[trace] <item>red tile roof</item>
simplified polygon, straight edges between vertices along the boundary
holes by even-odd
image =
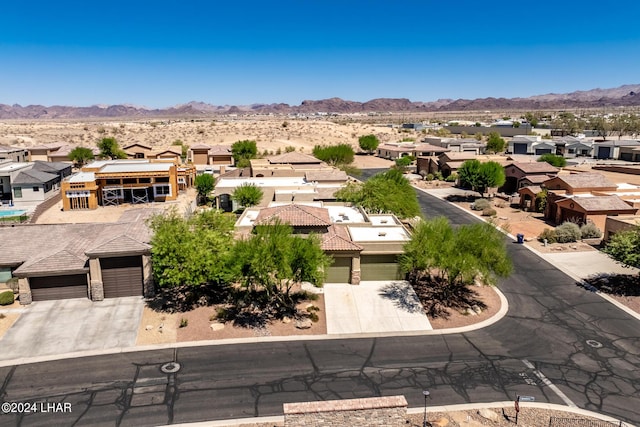
[[[353,242],[351,239],[346,226],[332,225],[328,230],[328,232],[322,235],[321,248],[326,251],[361,251],[363,247]]]
[[[259,213],[256,219],[256,224],[263,224],[268,223],[277,218],[282,222],[294,226],[327,226],[331,225],[330,217],[327,209],[323,208],[294,204],[262,209]]]

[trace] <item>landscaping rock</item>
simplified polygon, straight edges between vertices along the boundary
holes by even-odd
[[[219,331],[225,328],[225,325],[221,323],[217,322],[214,322],[210,324],[210,329],[211,327],[212,331]]]
[[[473,305],[471,308],[475,314],[480,314],[482,313],[482,309],[477,305]]]
[[[295,327],[298,329],[307,329],[311,328],[312,324],[312,323],[311,319],[304,319],[300,320],[297,320],[295,323]]]
[[[283,323],[288,324],[292,321],[291,320],[289,317],[284,317],[282,320]]]
[[[151,325],[146,325],[145,330],[147,330],[148,331],[153,329],[154,327]]]
[[[431,425],[434,426],[441,427],[445,427],[449,424],[449,420],[446,418],[440,418],[435,421],[431,422]]]
[[[484,408],[478,410],[478,415],[488,420],[492,421],[497,422],[499,418],[499,415],[494,411],[490,409]]]

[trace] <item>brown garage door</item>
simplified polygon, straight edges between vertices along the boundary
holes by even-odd
[[[133,256],[131,257],[100,258],[100,262],[104,289],[104,298],[110,298],[132,296],[143,296],[142,256]]]
[[[33,301],[39,301],[65,299],[72,298],[88,298],[88,292],[87,278],[86,274],[79,274],[77,275],[34,277],[29,278],[29,282],[31,289]]]
[[[402,279],[402,274],[399,269],[397,257],[396,255],[361,255],[361,281],[395,280]]]

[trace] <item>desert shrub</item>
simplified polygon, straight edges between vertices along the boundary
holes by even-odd
[[[491,206],[490,202],[486,199],[485,199],[480,198],[475,200],[473,204],[471,205],[471,209],[474,210],[482,211],[491,207]]]
[[[445,180],[447,182],[455,182],[457,180],[458,176],[457,174],[453,173],[446,177]]]
[[[571,222],[565,222],[555,229],[556,234],[556,239],[558,243],[562,243],[575,242],[579,240],[582,236],[580,231],[580,227],[575,223]]]
[[[320,309],[316,306],[311,306],[306,309],[308,313],[309,318],[315,323],[319,321],[319,317],[317,313],[319,310]]]
[[[13,304],[14,300],[14,296],[13,292],[9,291],[4,292],[0,293],[0,305],[8,305]]]
[[[591,222],[584,224],[580,229],[581,234],[581,238],[584,239],[598,238],[602,237],[602,233],[600,229],[598,229],[596,225]]]
[[[506,201],[500,201],[496,203],[495,206],[499,208],[504,208],[508,207],[508,205]]]
[[[486,208],[482,210],[482,216],[495,216],[497,215],[497,211],[495,209],[491,208]]]
[[[179,325],[179,328],[183,328],[188,326],[188,319],[184,318],[181,318]]]
[[[555,230],[547,228],[545,228],[540,234],[537,239],[542,242],[546,239],[548,243],[556,243],[557,239]]]
[[[425,180],[429,182],[434,180],[434,175],[430,173],[426,175]]]
[[[434,179],[442,181],[443,180],[444,180],[442,173],[439,171],[434,174]]]

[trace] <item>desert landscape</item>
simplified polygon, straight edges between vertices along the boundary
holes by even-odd
[[[0,145],[10,145],[20,147],[56,143],[93,148],[98,141],[105,137],[115,137],[121,147],[135,143],[140,143],[156,147],[168,146],[179,140],[188,145],[200,144],[217,145],[225,144],[229,145],[240,140],[255,140],[260,152],[275,152],[279,149],[284,151],[285,147],[293,147],[298,151],[309,153],[315,145],[330,145],[347,142],[357,148],[359,135],[374,134],[383,142],[397,141],[405,137],[419,137],[419,134],[408,134],[386,125],[367,124],[354,122],[298,119],[283,116],[279,117],[248,119],[221,118],[190,120],[165,120],[151,121],[147,120],[89,121],[59,121],[37,120],[29,121],[11,120],[0,122]]]

